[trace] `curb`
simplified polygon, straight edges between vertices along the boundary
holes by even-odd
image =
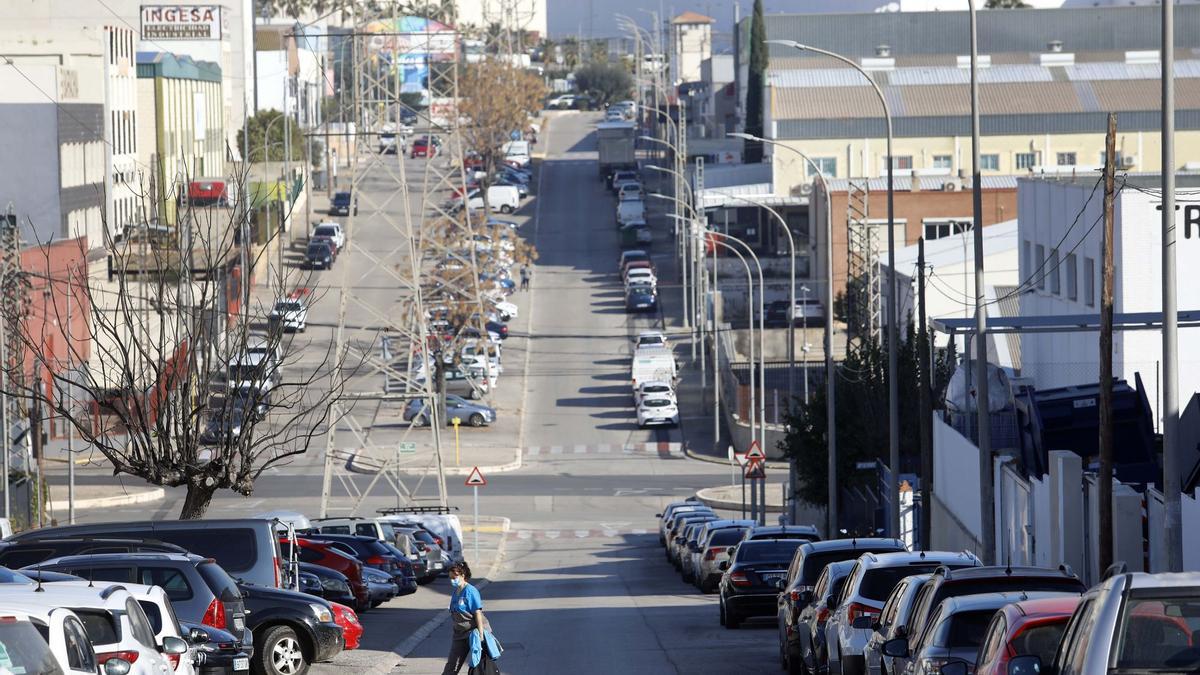
[[[373,462],[367,461],[357,453],[347,461],[347,467],[350,471],[363,474],[371,474],[378,473],[382,468]],[[520,457],[515,460],[506,464],[478,466],[480,472],[486,474],[510,472],[521,468],[522,464]],[[449,476],[466,476],[470,474],[474,467],[447,467],[443,466],[443,474]],[[399,473],[412,476],[436,474],[436,467],[419,469],[401,469]]]
[[[697,491],[696,496],[701,502],[715,509],[732,510],[742,510],[742,503],[740,500],[734,501],[709,497],[705,494],[714,488],[706,488]],[[771,513],[783,513],[783,506],[778,504],[766,504],[766,512]]]
[[[387,653],[390,657],[370,668],[362,675],[388,675],[403,663],[406,657],[419,645],[445,623],[449,620],[449,613],[443,611],[413,632],[410,636],[390,649]],[[502,537],[498,547],[496,557],[484,578],[474,585],[480,590],[489,585],[499,570],[505,559],[507,537]],[[485,517],[489,519],[498,518],[501,524],[498,526],[502,532],[508,532],[511,528],[511,520],[506,517]]]
[[[699,461],[726,466],[730,465],[728,459],[714,457],[710,455],[699,454],[685,445],[684,452],[690,458]],[[788,462],[766,461],[766,469],[788,470],[789,466]]]
[[[162,487],[133,493],[115,496],[76,500],[75,509],[94,509],[109,508],[158,501],[165,498],[165,491]],[[50,508],[52,512],[69,510],[69,505],[65,497],[61,500],[51,499]]]

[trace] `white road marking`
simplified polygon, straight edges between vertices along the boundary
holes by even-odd
[[[584,445],[576,445],[574,448],[574,454],[584,454],[588,451],[588,446]]]

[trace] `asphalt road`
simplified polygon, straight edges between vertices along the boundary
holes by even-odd
[[[529,301],[531,362],[525,408],[526,446],[540,448],[519,471],[493,476],[480,495],[486,511],[513,519],[505,564],[498,577],[483,591],[490,624],[507,649],[500,664],[505,673],[719,673],[778,672],[773,621],[731,631],[719,626],[716,596],[703,596],[681,581],[663,557],[657,542],[655,513],[660,506],[702,487],[728,481],[728,469],[669,452],[622,452],[626,446],[679,442],[678,431],[639,431],[634,420],[628,385],[630,336],[641,330],[663,327],[663,316],[631,317],[624,313],[616,268],[619,250],[613,219],[613,201],[597,177],[592,130],[597,114],[570,114],[556,118],[542,141],[549,143],[534,239],[540,254]],[[440,673],[450,634],[445,627],[418,646],[397,673]],[[661,275],[671,276],[671,244],[662,223],[654,223]],[[666,311],[669,317],[673,298],[668,293]]]

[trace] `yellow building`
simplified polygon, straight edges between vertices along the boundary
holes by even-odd
[[[1064,173],[1094,174],[1102,165],[1107,112],[1118,113],[1117,150],[1121,169],[1128,172],[1157,171],[1160,167],[1159,66],[1155,52],[1033,53],[986,54],[980,58],[981,165],[984,175],[1008,175]],[[811,156],[828,176],[841,178],[886,176],[885,123],[876,93],[857,70],[821,59],[777,59],[765,80],[764,127],[768,136]],[[968,177],[971,173],[969,74],[962,57],[927,57],[922,65],[897,65],[896,60],[887,56],[859,60],[883,91],[893,115],[896,175]],[[1200,169],[1200,61],[1189,52],[1176,61],[1177,114],[1176,155],[1179,169]],[[777,195],[792,194],[811,182],[812,172],[794,153],[780,152],[774,158],[774,190]]]

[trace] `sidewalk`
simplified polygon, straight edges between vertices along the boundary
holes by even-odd
[[[718,486],[699,490],[696,494],[700,501],[715,509],[742,511],[742,485],[738,485]],[[783,509],[783,487],[781,483],[768,480],[766,484],[766,500],[768,512],[781,513]],[[747,486],[746,504],[749,508],[749,491]]]
[[[75,489],[75,511],[96,510],[161,501],[165,496],[164,488],[150,485],[135,487],[127,487],[115,494],[112,486],[77,485]],[[68,486],[64,484],[50,484],[48,506],[51,512],[65,516],[69,509],[68,496]],[[58,483],[57,476],[54,483]]]

